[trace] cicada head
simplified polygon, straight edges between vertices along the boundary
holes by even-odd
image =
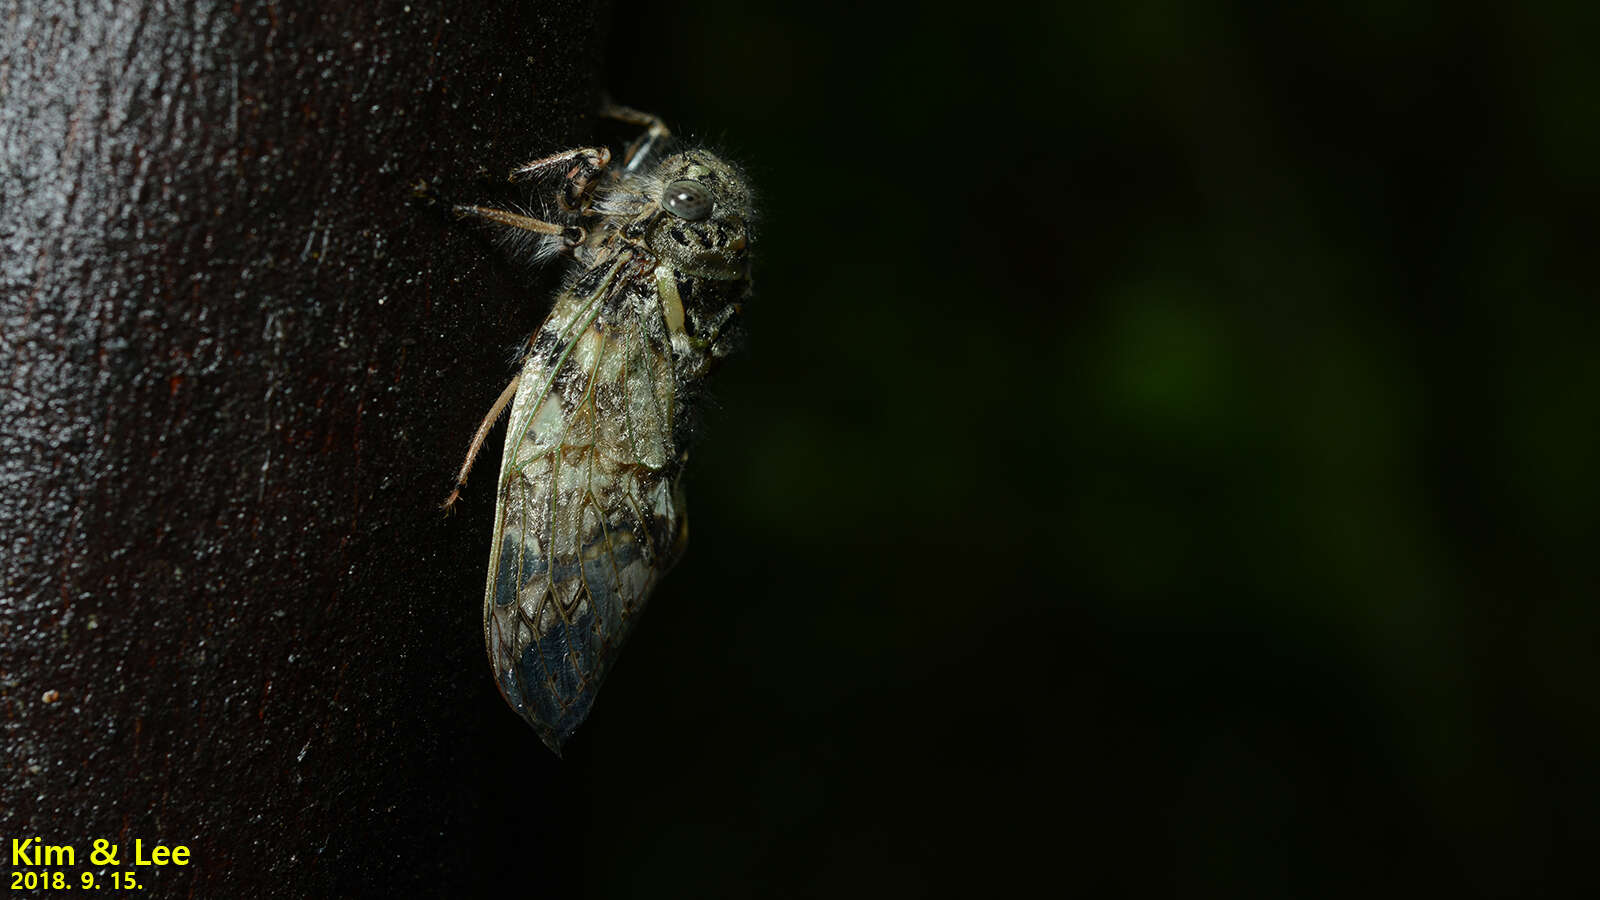
[[[667,157],[653,171],[651,181],[658,186],[655,199],[659,210],[645,239],[651,250],[691,275],[720,280],[744,278],[749,273],[748,251],[753,214],[752,195],[744,175],[736,168],[704,150],[690,150]]]

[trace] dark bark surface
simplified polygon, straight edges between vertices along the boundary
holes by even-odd
[[[313,3],[78,4],[25,0],[0,16],[0,411],[0,731],[5,749],[0,831],[88,850],[93,838],[190,846],[190,866],[136,872],[157,896],[304,896],[470,888],[486,879],[484,861],[512,847],[521,866],[561,851],[560,839],[528,831],[550,759],[514,716],[482,714],[495,697],[475,634],[492,491],[479,475],[464,515],[447,520],[436,510],[476,421],[508,376],[507,352],[540,318],[545,297],[475,234],[414,198],[412,185],[426,179],[442,197],[480,197],[513,163],[584,138],[599,87],[596,13],[586,3],[494,4],[455,18],[429,4],[337,7]]]

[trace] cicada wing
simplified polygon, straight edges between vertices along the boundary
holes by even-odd
[[[664,346],[648,338],[623,284],[583,300],[580,314],[566,316],[559,306],[580,301],[564,295],[534,343],[551,351],[530,355],[512,412],[498,495],[496,536],[485,599],[485,640],[495,678],[508,703],[533,725],[547,745],[556,751],[584,720],[615,655],[654,586],[682,549],[684,514],[675,483],[679,462],[672,451],[673,381]],[[544,328],[559,332],[547,340]]]

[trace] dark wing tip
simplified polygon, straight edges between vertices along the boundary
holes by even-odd
[[[542,742],[559,759],[563,758],[563,748],[566,738],[552,730],[541,725],[535,724],[536,729]]]

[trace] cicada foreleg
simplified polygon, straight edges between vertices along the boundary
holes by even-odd
[[[604,147],[589,147],[570,150],[530,162],[512,171],[509,178],[514,181],[540,177],[564,168],[562,185],[557,194],[557,202],[563,210],[588,216],[591,195],[597,178],[610,163],[611,151]],[[584,242],[588,233],[580,226],[559,224],[496,208],[474,205],[456,205],[453,210],[459,215],[475,217],[501,225],[537,234],[561,237],[568,249]]]
[[[558,202],[564,210],[586,216],[589,212],[589,200],[597,177],[610,164],[611,152],[607,147],[588,147],[566,151],[528,163],[512,171],[508,180],[516,181],[539,177],[564,167],[563,185],[557,196]]]

